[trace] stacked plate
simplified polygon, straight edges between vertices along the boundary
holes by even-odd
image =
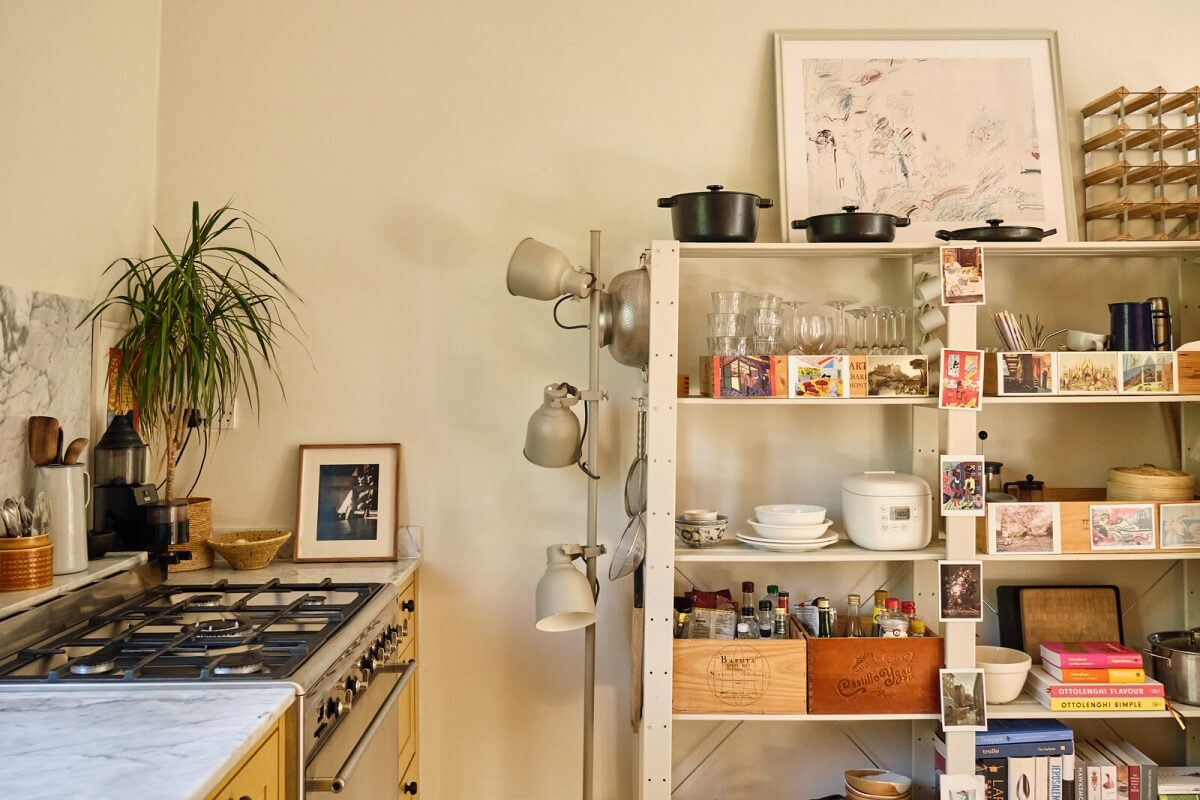
[[[911,779],[896,773],[880,770],[846,770],[845,775],[845,797],[849,800],[911,800]]]
[[[755,507],[756,519],[746,520],[755,533],[739,532],[735,537],[740,541],[753,547],[780,552],[807,552],[821,549],[835,543],[839,537],[836,532],[828,532],[832,522],[826,518],[826,508],[809,505],[771,505]]]

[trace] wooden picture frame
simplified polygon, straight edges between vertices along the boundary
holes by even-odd
[[[397,443],[376,444],[302,444],[299,448],[295,550],[294,560],[299,562],[393,561],[397,559],[401,468],[401,445]]]

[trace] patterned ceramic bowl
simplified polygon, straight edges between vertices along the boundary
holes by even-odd
[[[696,548],[701,548],[713,545],[723,537],[728,525],[728,517],[719,514],[715,520],[695,521],[687,521],[681,517],[676,519],[675,527],[677,535],[686,545]]]

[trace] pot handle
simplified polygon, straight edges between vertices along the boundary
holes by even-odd
[[[859,206],[853,205],[842,206],[842,211],[846,213],[855,213],[859,208]]]
[[[949,241],[953,238],[951,232],[947,230],[941,229],[936,231],[934,235],[937,239],[945,241]]]
[[[706,186],[706,189],[711,192],[718,192],[724,189],[723,185],[713,184]]]
[[[1142,648],[1143,652],[1151,657],[1166,661],[1169,667],[1172,663],[1172,658],[1158,654],[1154,652],[1150,649]]]
[[[773,200],[764,198],[759,198],[756,204],[758,208],[763,209],[769,208],[773,207]]]
[[[905,227],[911,225],[911,219],[908,217],[901,218],[899,217],[895,217],[895,221],[894,223],[896,227]]]
[[[1056,229],[1051,228],[1046,230],[1042,232],[1041,237],[1043,239],[1053,235],[1057,233]]]
[[[677,198],[673,197],[667,198],[659,198],[657,201],[657,206],[661,208],[674,208],[678,202]]]
[[[808,219],[799,219],[791,221],[791,227],[794,229],[806,229],[809,223]]]

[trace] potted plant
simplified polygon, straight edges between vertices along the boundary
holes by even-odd
[[[84,318],[83,323],[94,321],[111,308],[123,308],[128,314],[128,329],[114,347],[109,380],[132,400],[143,436],[161,444],[165,473],[164,500],[176,500],[177,462],[190,430],[197,433],[207,452],[210,435],[243,392],[251,409],[259,409],[261,375],[270,374],[283,391],[276,348],[282,335],[294,336],[290,326],[298,322],[286,297],[293,293],[268,261],[283,265],[272,241],[253,226],[250,218],[227,203],[202,219],[197,201],[192,204],[191,226],[182,247],[173,250],[156,226],[155,233],[165,252],[148,258],[119,258],[104,271],[119,273],[106,295]],[[197,527],[203,540],[211,533],[211,503],[194,497],[189,512],[195,548]],[[270,255],[256,253],[259,239],[270,245]],[[199,568],[187,562],[177,566]]]

